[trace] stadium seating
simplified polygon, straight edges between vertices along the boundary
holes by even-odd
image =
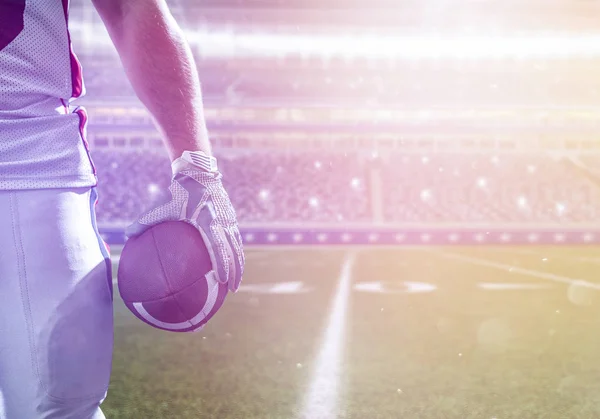
[[[422,222],[511,223],[569,223],[592,222],[599,215],[600,189],[586,177],[576,172],[562,161],[558,161],[546,156],[503,154],[498,156],[479,154],[436,154],[428,156],[393,156],[389,159],[401,164],[386,164],[383,175],[385,186],[384,203],[386,221],[395,222]]]
[[[384,156],[373,166],[360,153],[320,152],[248,151],[222,152],[217,155],[226,187],[237,210],[240,221],[247,224],[278,223],[348,224],[382,222],[389,224],[424,223],[551,223],[566,224],[595,222],[600,215],[600,187],[593,174],[567,160],[532,154],[433,153],[429,155],[393,153]],[[97,150],[91,154],[98,168],[100,197],[98,215],[100,224],[124,224],[132,220],[159,197],[158,193],[165,190],[170,180],[169,162],[164,152]],[[583,161],[598,168],[597,159],[588,156]]]
[[[342,153],[321,154],[313,153],[292,154],[275,152],[255,152],[250,154],[218,155],[220,169],[224,175],[224,183],[237,209],[240,220],[247,222],[335,222],[350,221],[367,222],[371,220],[369,182],[366,171],[358,165],[356,158]],[[157,193],[166,189],[170,180],[170,163],[164,154],[132,151],[122,152],[95,150],[92,157],[98,168],[100,198],[98,206],[99,223],[124,223],[130,221],[159,197]]]

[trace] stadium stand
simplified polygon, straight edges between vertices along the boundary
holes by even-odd
[[[537,223],[577,224],[595,222],[600,215],[600,186],[566,160],[535,154],[432,153],[428,155],[393,153],[384,156],[376,166],[370,166],[362,154],[346,152],[307,152],[246,150],[242,152],[222,152],[217,155],[226,186],[242,223],[292,224],[296,223],[362,224],[375,222],[378,217],[376,208],[381,208],[383,224],[428,223],[456,223],[475,224],[520,223],[526,225]],[[170,179],[169,161],[164,153],[143,151],[120,151],[99,149],[93,152],[93,158],[98,168],[101,199],[98,206],[98,217],[101,224],[119,225],[129,222],[158,198],[157,193],[166,189]],[[585,159],[591,163],[592,156]]]
[[[371,221],[369,183],[368,175],[355,156],[342,153],[316,154],[306,153],[297,154],[265,152],[252,152],[238,155],[218,155],[220,168],[224,176],[225,185],[242,221],[250,223],[257,222],[338,222],[342,221],[365,222]],[[167,188],[170,181],[170,166],[165,154],[136,151],[120,152],[97,150],[92,154],[99,172],[99,189],[101,196],[98,206],[98,219],[101,224],[116,224],[129,222],[151,203],[160,198],[157,194]]]
[[[561,161],[547,156],[512,154],[502,154],[498,156],[479,154],[435,154],[430,156],[396,156],[392,160],[401,164],[389,164],[385,166],[383,178],[386,183],[384,204],[386,219],[391,222],[453,222],[476,223],[573,223],[592,222],[599,215],[600,190],[585,177],[575,173]]]

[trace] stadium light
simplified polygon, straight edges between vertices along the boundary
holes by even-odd
[[[223,27],[218,29],[185,30],[186,37],[202,57],[278,57],[290,55],[312,56],[326,58],[337,56],[351,61],[356,58],[379,59],[389,60],[404,59],[408,60],[453,58],[458,59],[540,58],[595,57],[600,56],[600,35],[549,34],[533,36],[529,35],[494,35],[473,33],[466,35],[426,34],[395,34],[327,35],[267,33],[245,32]],[[94,47],[111,45],[111,41],[101,24],[94,22],[71,21],[70,26],[74,39],[82,39],[86,46]]]
[[[259,193],[259,196],[261,200],[266,200],[268,199],[270,194],[268,190],[264,189],[261,189]]]
[[[157,184],[151,183],[149,184],[148,185],[148,190],[149,194],[154,195],[158,193],[160,189]]]

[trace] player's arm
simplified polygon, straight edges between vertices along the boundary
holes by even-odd
[[[173,177],[166,201],[146,212],[125,231],[129,238],[138,236],[151,227],[165,221],[184,221],[196,227],[200,232],[209,252],[213,270],[219,282],[228,284],[230,290],[234,292],[240,287],[245,262],[242,239],[238,227],[235,211],[221,181],[222,175],[217,169],[216,160],[196,151],[210,154],[210,146],[204,120],[200,86],[192,53],[181,30],[170,13],[165,0],[92,0],[106,26],[120,57],[128,77],[137,95],[151,113],[164,137],[172,160]],[[192,151],[186,155],[180,156],[185,151]]]
[[[193,55],[181,29],[171,14],[165,0],[92,0],[102,19],[117,50],[126,73],[138,97],[151,114],[163,136],[172,160],[176,159],[186,150],[194,151],[200,150],[210,155],[211,151],[204,118],[200,84]]]

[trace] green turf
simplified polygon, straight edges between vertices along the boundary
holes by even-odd
[[[419,419],[455,418],[459,419],[600,418],[600,291],[518,273],[512,267],[586,281],[600,284],[600,249],[591,247],[457,247],[449,248],[375,248],[358,250],[351,276],[352,284],[380,281],[391,293],[350,292],[344,348],[336,412],[323,419]],[[175,334],[155,330],[133,317],[115,295],[116,337],[112,382],[103,410],[108,418],[133,418],[298,419],[319,349],[343,263],[353,249],[249,249],[245,285],[303,281],[309,292],[297,294],[259,294],[243,291],[229,297],[224,307],[205,329],[195,334]],[[486,290],[476,287],[479,282],[542,285],[548,288],[525,290]],[[401,293],[403,281],[429,283],[437,288],[430,293]],[[450,253],[507,265],[493,268],[446,256]]]

